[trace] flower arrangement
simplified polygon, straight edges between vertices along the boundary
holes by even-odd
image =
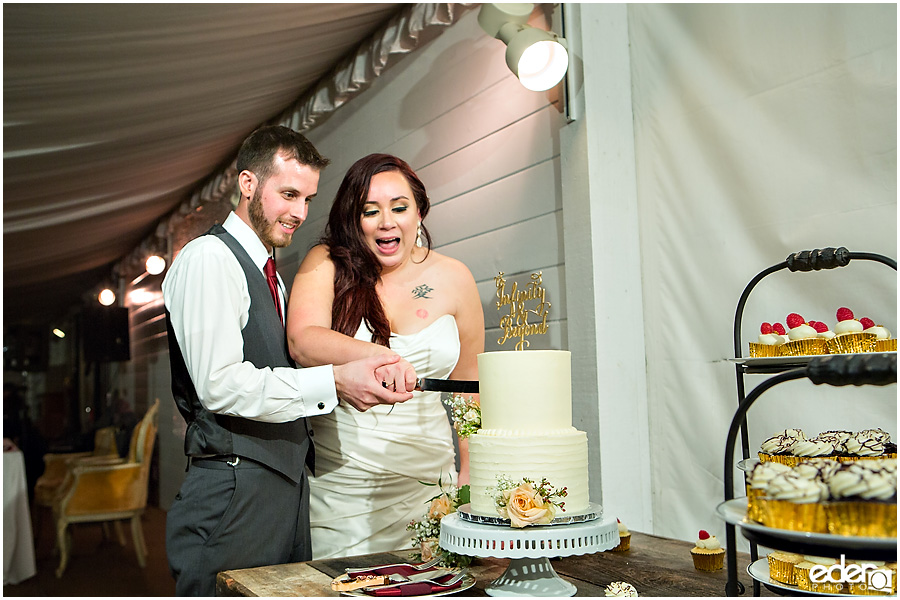
[[[479,401],[472,396],[466,398],[461,394],[453,394],[449,399],[445,399],[444,403],[450,407],[454,428],[458,436],[464,439],[476,432],[481,428],[481,411]]]
[[[521,528],[531,525],[549,524],[553,519],[557,509],[565,511],[563,498],[567,496],[567,488],[556,489],[544,477],[536,487],[532,480],[524,477],[521,481],[513,482],[507,475],[499,475],[494,497],[498,513],[501,517],[509,519],[512,527]]]
[[[470,492],[468,484],[458,488],[452,484],[445,490],[440,480],[437,484],[424,484],[438,486],[440,493],[427,502],[428,508],[420,521],[413,520],[407,525],[407,529],[413,532],[412,541],[415,552],[411,555],[411,559],[421,562],[427,561],[440,556],[442,566],[453,568],[467,567],[472,562],[473,557],[457,554],[441,548],[439,544],[440,522],[443,517],[456,511],[459,506],[470,502]]]

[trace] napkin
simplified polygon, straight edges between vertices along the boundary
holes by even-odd
[[[382,589],[378,587],[368,590],[363,590],[367,595],[380,596],[417,596],[428,595],[433,593],[453,590],[462,584],[462,579],[452,586],[440,586],[425,582],[411,582]],[[400,566],[374,567],[368,571],[354,572],[354,576],[399,574],[409,576],[415,573],[426,573],[437,569],[421,571],[402,565]],[[450,579],[454,574],[448,573],[436,578],[437,581]]]
[[[374,596],[423,596],[438,592],[443,592],[452,590],[460,586],[462,582],[461,580],[450,586],[440,586],[425,582],[415,582],[382,589],[376,588],[369,590],[365,590],[366,594]],[[453,574],[443,576],[449,578]]]

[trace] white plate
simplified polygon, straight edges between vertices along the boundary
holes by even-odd
[[[883,352],[879,353],[862,353],[840,354],[811,355],[797,356],[761,357],[752,357],[728,358],[727,360],[734,363],[750,367],[753,366],[769,366],[773,365],[784,366],[792,365],[801,366],[805,365],[813,359],[823,356],[871,355],[885,355],[896,354],[896,352]]]
[[[474,586],[476,582],[475,577],[469,574],[466,574],[461,581],[461,585],[447,590],[416,596],[407,596],[410,597],[418,597],[422,598],[431,597],[437,597],[462,592]],[[360,589],[358,590],[340,592],[342,596],[352,596],[374,598],[380,597],[378,596],[367,594]]]
[[[758,464],[760,463],[760,460],[756,458],[748,458],[738,462],[736,466],[740,470],[749,472]]]
[[[886,538],[847,536],[787,530],[767,527],[757,523],[744,520],[746,516],[747,501],[746,497],[740,497],[719,504],[716,509],[717,514],[726,522],[757,533],[778,537],[784,540],[802,543],[814,544],[833,549],[854,550],[852,549],[896,550],[897,544],[896,538]]]
[[[551,522],[547,524],[542,524],[538,526],[567,525],[595,520],[602,517],[603,513],[602,505],[594,503],[589,503],[588,508],[577,513],[564,512],[560,511]],[[461,520],[480,524],[489,525],[510,526],[510,520],[501,518],[500,516],[486,516],[473,513],[471,509],[471,504],[465,504],[458,507],[457,511]]]
[[[770,578],[768,560],[764,558],[756,561],[750,564],[747,569],[749,575],[754,579],[762,583],[771,588],[777,588],[789,592],[793,595],[830,596],[849,596],[849,594],[830,594],[804,590],[795,585],[791,585],[776,581]]]

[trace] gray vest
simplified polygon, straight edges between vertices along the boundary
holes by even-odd
[[[302,418],[286,423],[267,423],[208,412],[200,403],[193,383],[188,372],[167,311],[166,313],[173,396],[180,412],[187,423],[185,439],[185,453],[189,456],[218,455],[238,455],[264,464],[295,482],[300,482],[306,463],[314,470],[314,452],[306,419]],[[218,236],[234,254],[245,273],[251,301],[248,320],[242,331],[244,360],[259,368],[296,367],[289,354],[285,332],[278,315],[265,277],[236,239],[219,225],[215,225],[205,234]]]

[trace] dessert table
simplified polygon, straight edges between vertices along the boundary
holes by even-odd
[[[605,552],[554,559],[552,565],[557,574],[577,587],[577,596],[604,596],[604,588],[613,581],[625,581],[634,585],[641,596],[724,596],[727,575],[724,569],[714,573],[695,570],[690,553],[693,543],[632,532],[631,549],[625,552]],[[329,587],[332,579],[344,573],[345,568],[366,567],[408,561],[410,549],[391,552],[227,571],[217,574],[216,596],[302,596],[306,597],[339,596]],[[476,579],[475,586],[462,592],[460,596],[485,596],[484,587],[503,574],[509,559],[479,558],[468,569]],[[747,588],[751,587],[751,579],[744,570],[740,579]],[[750,555],[741,553],[739,563],[745,566],[750,563]],[[762,589],[762,596],[774,596],[766,589]]]
[[[36,574],[35,554],[26,480],[24,458],[22,451],[15,449],[3,451],[3,585],[16,584]]]

